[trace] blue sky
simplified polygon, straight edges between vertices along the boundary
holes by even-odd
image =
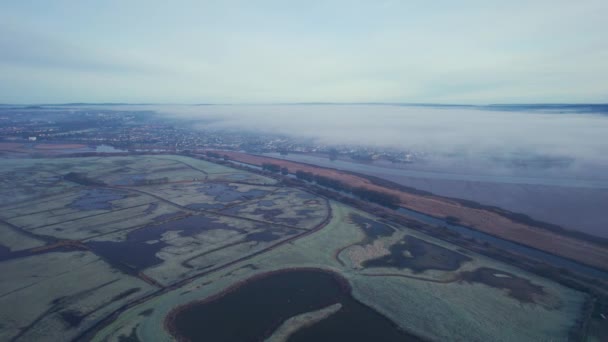
[[[209,103],[340,102],[508,103],[563,102],[608,102],[608,19],[608,1],[311,1],[76,1],[7,1],[0,2],[0,103],[116,102]]]

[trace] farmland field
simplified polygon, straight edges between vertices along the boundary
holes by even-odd
[[[380,331],[385,340],[416,340],[519,341],[564,340],[577,333],[588,296],[583,293],[406,227],[398,225],[303,189],[286,185],[277,179],[192,158],[170,155],[144,155],[140,156],[33,159],[4,159],[0,167],[2,178],[0,206],[0,339],[29,341],[86,340],[125,340],[156,341],[213,336],[224,340],[256,339],[285,340],[336,339],[367,340],[363,331]],[[241,324],[243,336],[227,329],[233,324]],[[353,322],[368,322],[358,327],[342,331]]]

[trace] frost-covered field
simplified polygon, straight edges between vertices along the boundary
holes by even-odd
[[[355,298],[377,310],[408,331],[431,340],[514,341],[567,340],[568,334],[580,312],[585,298],[584,294],[564,287],[548,280],[470,252],[466,252],[469,259],[453,271],[442,271],[434,269],[418,272],[407,269],[389,268],[358,268],[343,261],[347,249],[365,242],[373,243],[362,228],[353,222],[351,214],[366,215],[339,203],[332,202],[333,219],[328,225],[318,232],[220,271],[209,274],[186,285],[123,313],[115,322],[98,333],[96,340],[136,334],[141,339],[172,340],[171,336],[164,330],[163,323],[167,314],[178,306],[215,295],[230,286],[259,274],[287,268],[312,267],[325,269],[339,273],[348,280],[352,287]],[[477,269],[492,269],[495,279],[521,279],[525,289],[532,291],[543,288],[528,301],[512,295],[508,287],[502,288],[459,278],[459,274],[465,274]],[[457,252],[455,247],[411,230],[405,227],[395,227],[395,234],[414,236],[428,243]]]
[[[263,252],[307,232],[326,219],[329,212],[327,201],[300,190],[282,187],[274,179],[187,157],[160,155],[95,158],[6,159],[0,164],[1,185],[0,202],[0,316],[3,320],[0,339],[5,340],[18,337],[28,340],[68,340],[76,337],[122,306],[184,280],[204,274],[254,254]],[[224,212],[234,208],[234,214]]]
[[[318,268],[336,272],[348,281],[355,298],[383,315],[408,332],[431,340],[510,341],[566,340],[580,315],[586,295],[556,283],[407,228],[390,224],[373,216],[302,190],[285,186],[270,178],[187,157],[159,155],[98,158],[8,159],[0,165],[2,180],[0,204],[0,316],[3,320],[0,339],[21,337],[25,340],[68,340],[78,336],[124,305],[133,305],[95,335],[98,340],[137,337],[141,340],[173,340],[165,328],[166,315],[181,306],[219,294],[227,288],[256,275],[288,268]],[[291,317],[289,335],[329,316],[310,312]]]

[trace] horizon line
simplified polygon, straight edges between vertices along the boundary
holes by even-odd
[[[142,102],[70,102],[48,103],[0,103],[0,106],[36,107],[53,106],[84,106],[88,105],[101,106],[168,106],[172,105],[187,106],[246,106],[244,105],[257,106],[304,105],[375,105],[398,106],[415,106],[460,107],[481,107],[504,106],[543,106],[547,107],[554,106],[608,106],[608,102],[574,102],[570,103],[566,102],[560,103],[556,102],[520,103],[495,103],[481,104],[459,103],[444,103],[422,102],[378,102],[374,101],[370,102],[332,102],[310,101],[308,102],[262,102],[220,103],[189,103],[167,102],[150,103]]]

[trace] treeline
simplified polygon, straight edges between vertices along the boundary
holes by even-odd
[[[296,172],[296,176],[297,178],[305,181],[312,182],[315,180],[315,175],[312,173],[299,170],[297,171]]]
[[[281,166],[277,164],[267,163],[263,163],[262,165],[262,169],[266,171],[269,171],[275,173],[280,173],[284,175],[287,175],[289,172],[287,168],[285,167],[281,167]]]
[[[211,151],[206,151],[205,154],[207,157],[212,158],[220,159],[229,160],[229,156],[225,154],[224,155],[220,155],[219,153]]]
[[[320,175],[316,175],[310,172],[298,170],[296,173],[296,178],[309,182],[314,182],[322,186],[347,193],[350,193],[362,199],[392,208],[397,208],[400,201],[399,197],[395,195],[383,192],[371,190],[363,187],[352,187],[336,179]]]
[[[372,182],[372,184],[388,188],[396,189],[402,191],[418,195],[438,197],[452,201],[455,201],[467,207],[489,211],[507,218],[513,221],[531,226],[540,228],[563,235],[590,242],[604,247],[608,246],[608,238],[604,238],[590,235],[580,231],[572,230],[550,223],[536,220],[524,214],[511,212],[498,207],[478,203],[474,201],[435,195],[430,192],[420,190],[395,183],[391,181],[368,175],[365,175],[353,172],[343,171],[345,172],[360,177],[364,178]],[[459,222],[453,218],[451,223],[454,224]]]
[[[370,190],[365,188],[357,187],[358,188],[353,188],[352,193],[362,199],[372,202],[377,203],[384,206],[392,208],[397,208],[400,202],[400,200],[398,196],[381,192]]]

